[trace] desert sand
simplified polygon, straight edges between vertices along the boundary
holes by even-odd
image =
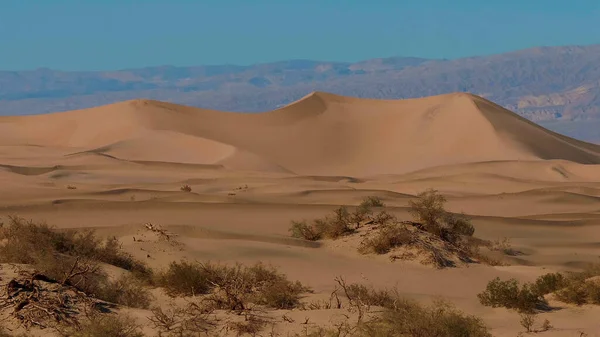
[[[578,141],[546,130],[483,98],[464,93],[395,101],[361,99],[314,92],[299,101],[273,111],[256,114],[244,114],[206,110],[149,100],[134,100],[90,109],[32,116],[0,118],[0,216],[16,215],[29,219],[44,221],[59,228],[94,228],[102,235],[117,235],[125,249],[157,269],[182,258],[228,262],[270,262],[294,280],[300,280],[316,290],[312,297],[328,296],[334,288],[336,275],[378,287],[396,287],[403,294],[427,303],[437,297],[447,298],[465,312],[483,317],[495,336],[516,336],[522,329],[516,312],[482,306],[476,297],[495,276],[529,281],[546,272],[576,269],[587,262],[600,262],[600,146]],[[408,200],[432,187],[447,197],[449,211],[470,214],[478,237],[491,240],[508,238],[523,255],[506,258],[509,266],[494,267],[476,264],[465,267],[438,270],[428,266],[367,255],[344,249],[344,240],[315,243],[289,238],[290,220],[319,218],[340,205],[356,205],[366,196],[379,196],[389,207],[389,211],[405,221],[411,218],[407,211]],[[560,304],[561,309],[539,315],[550,320],[555,329],[539,335],[556,336],[600,336],[600,307]],[[133,240],[150,221],[176,233],[180,247]],[[306,316],[312,324],[326,324],[341,313],[333,311],[316,312],[291,311],[296,323],[280,322],[282,331],[299,330]],[[124,309],[143,319],[143,310]],[[191,193],[179,190],[184,183],[192,188]]]

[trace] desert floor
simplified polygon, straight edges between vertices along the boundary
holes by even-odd
[[[403,294],[426,302],[438,297],[448,299],[464,311],[483,317],[496,336],[516,336],[522,329],[517,314],[508,310],[487,308],[479,304],[476,295],[484,289],[488,281],[497,276],[528,281],[547,271],[574,269],[586,262],[600,262],[600,167],[561,161],[515,161],[466,164],[433,168],[407,174],[364,177],[313,176],[228,170],[219,166],[121,160],[97,154],[67,155],[70,151],[36,146],[0,146],[3,168],[0,172],[0,216],[16,215],[29,219],[44,221],[59,228],[95,228],[100,235],[113,235],[122,240],[125,249],[157,269],[181,258],[220,262],[263,262],[273,264],[292,279],[299,280],[312,287],[316,293],[309,296],[326,298],[334,288],[336,276],[378,287],[396,287]],[[506,258],[510,266],[494,267],[479,265],[439,270],[419,264],[360,254],[344,249],[344,239],[317,244],[291,239],[288,230],[291,220],[310,219],[323,216],[339,205],[357,205],[364,196],[380,196],[400,220],[408,220],[407,203],[416,194],[428,188],[436,188],[448,198],[448,210],[469,214],[476,228],[476,236],[490,240],[508,238],[524,255]],[[548,318],[556,329],[541,334],[555,336],[579,336],[582,331],[591,336],[600,336],[600,308],[591,306],[578,307],[560,304],[558,310],[540,315],[540,319]],[[333,310],[322,312],[293,311],[289,314],[297,323],[280,322],[282,331],[299,330],[306,316],[315,324],[326,324],[341,314]],[[133,237],[142,238],[144,223],[161,225],[177,235],[178,246],[152,242],[134,242]],[[192,192],[179,191],[182,184],[190,184]],[[146,312],[134,311],[142,320]]]

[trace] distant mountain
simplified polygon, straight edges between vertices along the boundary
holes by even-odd
[[[136,98],[147,98],[206,108],[243,112],[265,111],[290,103],[313,91],[323,91],[355,97],[392,99],[429,96],[453,92],[470,92],[487,98],[531,120],[568,135],[590,141],[600,141],[600,46],[541,47],[496,55],[448,60],[434,60],[398,57],[370,60],[354,63],[295,60],[247,66],[226,65],[214,66],[182,67],[165,66],[102,72],[68,72],[40,69],[29,71],[0,71],[0,115],[35,114],[91,107]]]

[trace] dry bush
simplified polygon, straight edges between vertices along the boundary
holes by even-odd
[[[321,219],[317,219],[313,220],[312,224],[307,224],[306,221],[293,221],[290,230],[292,237],[313,241],[319,240],[325,238],[336,239],[340,237],[354,233],[357,229],[352,226],[353,222],[353,217],[345,206],[342,206],[334,210],[334,214]]]
[[[373,208],[378,207],[386,207],[381,198],[370,196],[364,199],[356,208],[352,214],[345,205],[334,210],[333,214],[320,219],[315,219],[310,225],[305,221],[292,221],[290,231],[292,237],[313,241],[320,240],[326,238],[334,239],[354,233],[364,222],[374,221],[381,224],[386,223],[394,217],[383,211],[373,218]]]
[[[128,254],[121,251],[119,241],[115,238],[103,240],[95,236],[93,231],[78,232],[74,231],[68,231],[60,232],[44,223],[38,223],[11,216],[9,222],[0,227],[0,262],[27,264],[32,265],[38,273],[64,286],[71,286],[91,296],[95,296],[100,299],[120,304],[136,304],[143,307],[145,302],[142,298],[148,294],[139,281],[135,284],[120,280],[115,283],[111,282],[101,267],[101,263],[106,263],[129,271],[140,280],[148,280],[151,276],[151,270]],[[139,286],[138,290],[133,288]]]
[[[137,275],[149,275],[152,271],[141,262],[136,260],[130,255],[121,251],[119,242],[115,237],[104,240],[97,237],[94,232],[89,230],[80,232],[72,230],[66,231],[58,231],[42,222],[38,223],[15,217],[9,217],[9,222],[0,227],[0,242],[5,243],[0,246],[0,262],[4,262],[28,264],[34,264],[47,254],[72,256],[109,264],[133,272]]]
[[[361,203],[358,207],[369,208],[380,207],[384,207],[386,206],[384,202],[383,202],[381,198],[374,196],[367,196]]]
[[[417,200],[411,200],[409,203],[410,208],[409,212],[412,214],[416,221],[422,224],[426,231],[439,237],[445,241],[457,244],[461,238],[466,236],[468,237],[473,236],[475,229],[468,219],[463,215],[455,215],[450,213],[445,210],[444,205],[446,201],[445,197],[432,188],[417,195]]]
[[[192,189],[189,185],[185,184],[180,187],[180,190],[184,192],[191,192],[192,190]]]
[[[546,295],[557,291],[567,286],[567,280],[562,274],[558,273],[549,273],[541,276],[537,278],[533,286],[535,292],[541,295]]]
[[[250,336],[257,336],[266,326],[269,322],[265,319],[256,315],[246,315],[243,321],[229,322],[227,325],[227,330],[235,332],[237,336],[249,335]]]
[[[74,325],[68,329],[60,331],[61,335],[67,337],[144,337],[140,327],[133,318],[122,314],[117,315],[111,314],[106,314],[94,313],[89,315],[88,319],[78,325]]]
[[[358,251],[364,254],[370,253],[385,254],[389,252],[394,248],[403,245],[407,245],[413,243],[415,240],[415,234],[407,228],[406,225],[400,224],[389,224],[381,227],[373,237],[369,237],[362,241]]]
[[[526,332],[530,333],[534,331],[533,328],[534,325],[536,320],[536,314],[532,313],[521,313],[520,316],[520,322],[521,326],[525,328]]]
[[[212,309],[202,305],[193,302],[184,307],[178,307],[165,310],[159,307],[152,308],[152,316],[148,318],[154,328],[158,333],[158,337],[188,337],[199,336],[207,334],[215,328],[216,324],[216,319],[211,319]]]
[[[405,300],[399,302],[396,308],[387,310],[383,313],[382,317],[366,323],[359,327],[358,332],[355,336],[374,337],[382,336],[389,337],[393,336],[422,337],[426,336],[447,337],[463,336],[466,337],[490,337],[492,336],[483,322],[480,318],[462,313],[446,302],[438,302],[428,307],[424,307],[415,302]]]
[[[232,266],[220,265],[209,263],[190,263],[182,261],[171,263],[168,269],[158,275],[157,284],[165,289],[170,295],[183,295],[190,296],[204,294],[211,294],[206,299],[212,302],[215,308],[242,311],[247,309],[248,303],[263,305],[278,309],[288,309],[296,307],[299,303],[301,293],[309,290],[300,283],[289,281],[285,275],[279,273],[272,267],[267,267],[260,263],[250,266],[245,266],[238,264]]]
[[[209,293],[212,289],[213,285],[209,282],[209,276],[206,270],[199,263],[191,263],[184,261],[179,262],[171,262],[168,269],[158,274],[155,281],[157,285],[164,288],[170,296],[182,295],[187,296],[192,296]]]
[[[482,305],[494,307],[504,307],[510,309],[514,309],[522,313],[533,313],[537,310],[543,309],[547,307],[547,303],[542,294],[538,294],[536,287],[532,284],[525,284],[520,286],[517,280],[513,279],[502,281],[498,277],[488,283],[485,291],[477,295]]]
[[[108,302],[121,304],[128,307],[145,309],[149,308],[152,298],[149,291],[145,288],[145,284],[137,278],[130,274],[126,274],[114,281],[109,281],[103,284],[96,296],[98,298]]]
[[[504,281],[497,278],[488,283],[486,290],[478,295],[481,303],[488,306],[497,307],[504,307],[516,310],[523,313],[532,313],[538,310],[544,310],[548,309],[548,305],[543,296],[554,292],[557,300],[567,303],[580,305],[585,304],[600,304],[600,282],[594,278],[600,274],[600,269],[596,264],[580,272],[572,272],[565,275],[558,273],[551,273],[540,276],[534,283],[525,283],[521,287],[515,279]]]
[[[323,233],[319,229],[317,226],[307,224],[306,221],[292,221],[292,224],[290,230],[292,237],[299,238],[311,241],[315,241],[319,240],[323,237]]]
[[[439,301],[428,307],[422,306],[416,302],[401,297],[397,290],[378,290],[358,284],[346,284],[343,279],[337,278],[338,285],[342,288],[352,307],[358,312],[359,318],[357,325],[353,327],[346,326],[342,329],[320,329],[310,336],[383,336],[387,337],[396,336],[412,336],[416,337],[429,336],[452,337],[458,336],[487,337],[491,336],[482,320],[476,317],[464,314],[445,302]],[[363,321],[371,306],[376,306],[384,309],[382,315],[376,316],[368,320]]]
[[[556,298],[561,301],[578,305],[587,304],[595,304],[600,305],[600,279],[597,278],[600,276],[600,264],[594,264],[579,272],[571,272],[566,274],[563,283],[564,287],[556,292]]]

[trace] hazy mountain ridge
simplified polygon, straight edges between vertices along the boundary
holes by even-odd
[[[167,66],[96,72],[66,72],[43,69],[28,71],[0,71],[0,115],[33,114],[90,107],[130,99],[142,97],[219,110],[252,112],[269,110],[296,100],[312,91],[324,91],[349,96],[379,98],[398,98],[421,97],[453,92],[470,92],[487,98],[534,121],[552,123],[559,132],[563,121],[600,120],[600,46],[542,47],[495,55],[448,60],[432,60],[400,57],[368,60],[355,63],[295,60],[246,66],[224,65],[214,66],[180,67]],[[589,140],[600,140],[600,131],[584,134],[570,125],[570,135]]]

